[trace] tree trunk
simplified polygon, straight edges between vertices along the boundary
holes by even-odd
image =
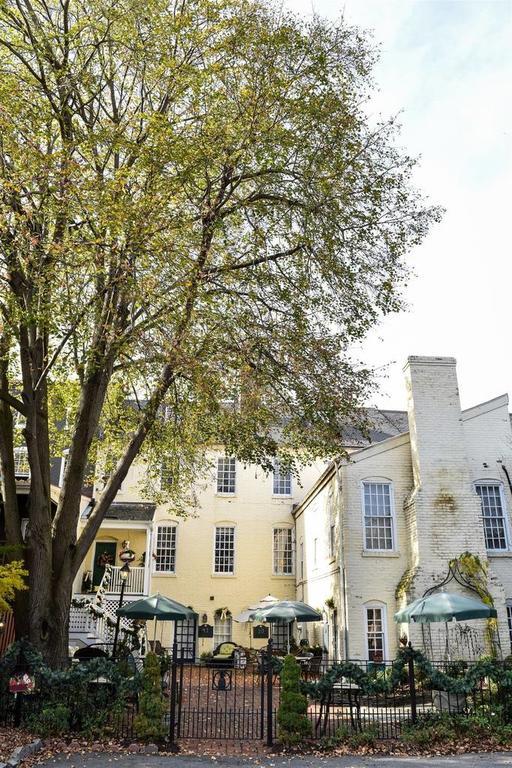
[[[42,654],[48,664],[53,668],[61,668],[68,657],[69,636],[69,618],[72,594],[73,576],[68,562],[64,563],[58,576],[49,576],[48,557],[34,553],[32,557],[29,578],[29,594],[30,598],[29,611],[30,618],[29,627],[29,638]]]

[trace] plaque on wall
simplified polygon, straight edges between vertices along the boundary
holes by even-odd
[[[213,626],[208,624],[203,624],[198,626],[198,638],[213,638],[213,634],[214,630]]]
[[[253,627],[253,639],[267,639],[269,636],[269,626],[263,625],[257,625]]]

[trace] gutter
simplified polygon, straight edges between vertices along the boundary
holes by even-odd
[[[349,649],[348,607],[346,570],[345,546],[343,510],[340,510],[340,542],[341,556],[340,579],[340,584],[343,601],[343,635],[344,657],[346,661],[350,658]],[[342,488],[341,475],[341,464],[335,459],[333,463],[335,470],[337,483],[338,499]]]

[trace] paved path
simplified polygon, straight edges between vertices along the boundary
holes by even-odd
[[[400,758],[394,757],[350,757],[330,758],[308,757],[301,758],[295,757],[286,758],[278,756],[274,758],[240,757],[226,757],[222,758],[173,756],[168,757],[148,756],[137,754],[123,756],[118,754],[110,754],[82,756],[78,755],[53,759],[43,765],[47,768],[62,765],[72,768],[144,768],[214,768],[234,768],[238,766],[245,766],[252,768],[315,768],[320,765],[324,768],[396,768],[461,768],[499,768],[504,765],[512,768],[512,753],[508,753],[419,758],[411,757]]]

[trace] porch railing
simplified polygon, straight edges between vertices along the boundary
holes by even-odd
[[[130,572],[126,583],[125,594],[130,594],[145,595],[145,567],[130,567]],[[121,590],[122,580],[120,576],[121,567],[117,566],[111,566],[110,581],[105,591],[112,594],[120,594]]]

